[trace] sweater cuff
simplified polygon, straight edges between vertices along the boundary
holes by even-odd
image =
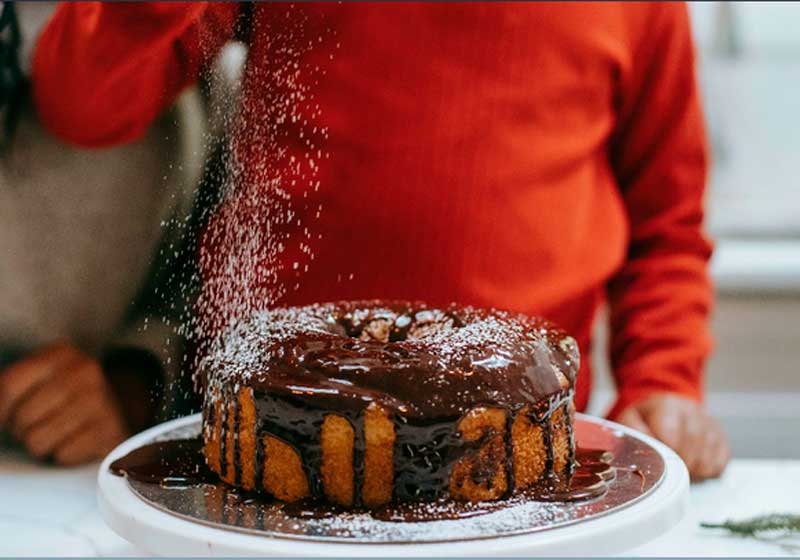
[[[147,352],[156,359],[160,366],[163,381],[156,414],[156,421],[162,421],[171,418],[176,397],[176,391],[181,392],[175,382],[180,376],[183,353],[183,340],[175,333],[173,328],[158,320],[151,320],[147,321],[143,319],[131,325],[109,345],[109,349],[122,347],[139,349]]]

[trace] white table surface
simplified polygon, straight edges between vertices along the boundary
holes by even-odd
[[[16,452],[0,449],[0,556],[142,556],[141,552],[111,531],[100,518],[96,504],[95,482],[97,465],[68,469],[38,465]],[[732,462],[722,479],[692,486],[690,511],[680,525],[655,541],[631,551],[630,555],[651,556],[784,556],[792,552],[775,544],[732,537],[698,528],[700,520],[716,521],[774,512],[800,512],[800,461],[740,460]]]

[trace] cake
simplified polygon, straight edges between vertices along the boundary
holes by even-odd
[[[561,330],[543,320],[513,313],[452,305],[439,309],[412,302],[357,301],[264,310],[231,327],[216,341],[198,370],[203,383],[203,445],[207,464],[224,482],[242,489],[263,492],[288,503],[309,498],[348,507],[374,507],[392,502],[429,501],[444,498],[471,502],[501,499],[555,477],[570,475],[574,462],[572,393],[579,364],[577,343]]]

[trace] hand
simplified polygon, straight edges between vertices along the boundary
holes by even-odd
[[[50,346],[13,364],[0,372],[0,430],[7,430],[35,456],[41,458],[52,457],[58,464],[69,465],[83,463],[101,458],[127,437],[127,430],[119,407],[97,361],[70,345],[62,343]]]
[[[717,422],[706,413],[702,406],[692,400],[673,394],[661,393],[652,396],[625,409],[617,417],[615,421],[655,437],[668,445],[679,454],[686,464],[693,481],[719,477],[730,459],[730,451],[726,436]]]

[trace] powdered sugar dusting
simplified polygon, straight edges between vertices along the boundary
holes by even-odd
[[[537,502],[522,498],[512,498],[501,503],[457,504],[453,501],[414,504],[418,517],[429,517],[431,521],[385,521],[377,519],[368,513],[338,513],[333,516],[304,521],[322,534],[333,535],[341,539],[356,539],[363,542],[434,542],[438,540],[449,541],[474,538],[478,535],[496,536],[518,532],[521,527],[552,527],[567,523],[580,517],[578,506],[574,509],[565,508],[564,504]],[[286,521],[290,525],[292,518],[288,517]]]
[[[561,331],[540,320],[508,312],[453,306],[442,309],[430,308],[420,303],[365,301],[333,303],[258,311],[229,328],[217,341],[201,368],[208,373],[209,399],[219,393],[219,384],[262,382],[274,372],[288,375],[287,370],[298,372],[295,378],[320,391],[332,376],[349,384],[346,391],[363,400],[382,399],[408,409],[435,411],[444,414],[459,414],[481,402],[516,406],[565,391],[573,384],[578,365],[577,344]],[[397,372],[408,384],[399,382],[386,372]]]
[[[244,376],[245,381],[258,365],[270,357],[269,351],[270,347],[292,339],[303,333],[328,334],[330,325],[333,320],[333,307],[320,304],[297,308],[278,308],[256,311],[251,317],[233,324],[218,338],[205,361],[207,367],[220,366],[216,371],[221,376],[231,375]]]

